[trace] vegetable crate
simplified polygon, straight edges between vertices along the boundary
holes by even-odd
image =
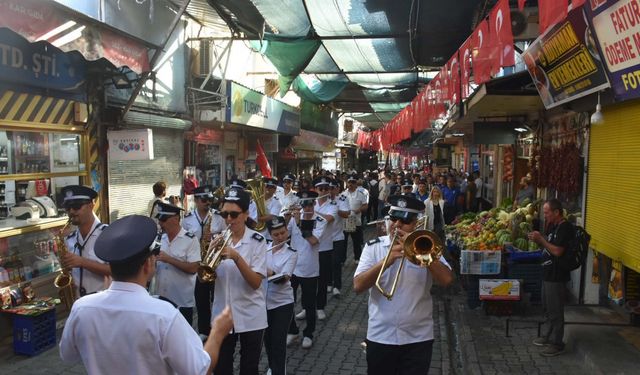
[[[53,309],[42,314],[33,316],[17,315],[13,315],[13,335],[14,353],[32,356],[36,355],[56,345],[56,327],[55,310]]]
[[[487,275],[495,275],[500,274],[501,268],[501,251],[484,251],[462,250],[460,260],[460,274]]]

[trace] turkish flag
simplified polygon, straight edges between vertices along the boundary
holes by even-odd
[[[474,81],[478,85],[489,81],[491,77],[490,73],[491,69],[490,51],[489,44],[490,39],[489,30],[489,24],[487,20],[484,20],[474,29],[472,46],[473,50],[472,56]]]
[[[449,68],[449,72],[448,89],[450,101],[453,104],[457,104],[460,100],[460,68],[459,55],[457,50],[447,64]]]
[[[264,177],[271,178],[272,176],[272,171],[270,166],[263,148],[259,140],[257,140],[256,147],[256,163],[260,169],[261,173]]]
[[[518,0],[518,6],[519,10],[523,10],[525,6],[526,0]]]
[[[491,58],[492,64],[491,72],[494,74],[498,73],[501,67],[511,66],[515,65],[515,57],[513,45],[513,38],[511,26],[511,21],[509,4],[509,0],[499,0],[490,13],[489,19],[490,21]]]
[[[471,88],[470,87],[471,65],[472,47],[472,43],[471,36],[463,43],[459,50],[460,66],[461,97],[461,99],[465,99],[469,97]]]
[[[451,100],[449,89],[449,77],[448,64],[445,64],[441,69],[439,76],[440,92],[442,102],[449,101]]]
[[[539,11],[540,15],[539,20],[539,28],[540,34],[545,32],[549,26],[553,25],[567,17],[568,9],[568,0],[538,0],[539,7]]]

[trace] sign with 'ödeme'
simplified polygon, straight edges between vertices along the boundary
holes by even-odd
[[[640,0],[593,0],[586,3],[584,7],[585,13],[592,27],[599,51],[604,60],[608,77],[617,99],[624,100],[640,97]]]
[[[152,129],[141,129],[139,130],[109,131],[107,135],[109,146],[109,160],[114,161],[143,160],[154,160],[153,141]]]

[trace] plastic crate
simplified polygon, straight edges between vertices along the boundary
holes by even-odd
[[[538,262],[541,260],[543,252],[542,250],[534,251],[523,251],[514,247],[511,245],[506,245],[505,249],[508,253],[509,262],[514,262],[531,263]]]
[[[487,275],[495,275],[500,274],[501,266],[501,251],[484,251],[462,250],[460,260],[460,274]]]
[[[42,314],[34,316],[17,315],[13,315],[13,335],[14,353],[31,356],[36,355],[56,345],[56,325],[55,310],[51,310]]]
[[[540,264],[514,263],[508,264],[508,277],[514,279],[520,279],[523,281],[522,286],[522,290],[526,293],[531,293],[531,302],[539,302],[542,298],[542,289],[543,269]]]

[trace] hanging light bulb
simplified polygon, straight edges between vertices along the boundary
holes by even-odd
[[[592,115],[590,119],[592,125],[598,125],[603,123],[604,121],[604,117],[601,111],[600,96],[600,92],[598,92],[598,102],[596,106],[596,110]]]

